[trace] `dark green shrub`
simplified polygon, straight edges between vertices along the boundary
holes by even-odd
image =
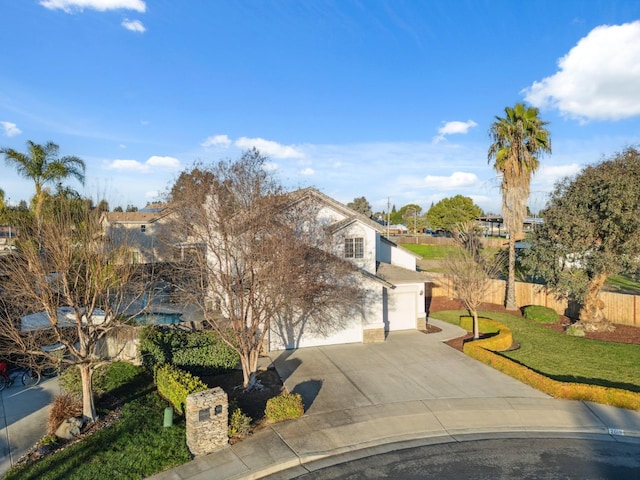
[[[537,305],[531,305],[523,308],[523,316],[530,320],[536,321],[540,323],[554,323],[558,321],[559,317],[558,313],[551,308]]]
[[[149,326],[142,330],[140,338],[140,353],[143,364],[148,371],[152,371],[156,365],[170,364],[197,375],[205,373],[209,374],[224,373],[234,368],[239,360],[238,354],[214,332],[210,331],[192,332],[184,332],[173,330],[163,330],[157,327]]]
[[[127,362],[113,362],[101,366],[95,370],[92,376],[92,386],[95,397],[102,397],[106,392],[110,392],[132,381],[132,379],[141,373],[141,368]],[[81,397],[82,393],[82,386],[80,372],[76,365],[64,370],[59,376],[59,381],[60,387],[64,392]]]
[[[297,394],[282,393],[280,396],[270,398],[267,402],[265,410],[265,415],[270,422],[278,422],[298,418],[304,414],[304,407],[301,395]]]
[[[166,364],[156,367],[154,374],[154,379],[159,392],[161,396],[171,403],[177,413],[183,414],[187,396],[201,391],[208,390],[208,386],[201,381],[198,377],[194,376],[189,373],[171,365]]]

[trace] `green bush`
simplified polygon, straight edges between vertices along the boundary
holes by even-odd
[[[104,365],[98,368],[93,372],[92,379],[92,384],[94,396],[99,398],[107,392],[110,392],[131,381],[135,377],[141,373],[141,369],[133,364],[125,362],[113,362]],[[59,377],[59,384],[61,389],[67,393],[78,396],[82,396],[82,383],[79,368],[73,366],[64,370]]]
[[[282,393],[281,395],[269,399],[266,404],[265,413],[266,418],[271,422],[278,422],[298,418],[304,414],[304,407],[301,395],[297,394]]]
[[[558,321],[559,317],[558,313],[551,308],[537,305],[531,305],[523,308],[523,316],[530,320],[536,321],[540,323],[554,323]]]
[[[151,373],[156,365],[170,364],[196,375],[206,373],[211,374],[227,372],[235,367],[239,360],[237,352],[221,339],[219,335],[212,331],[190,332],[184,332],[173,330],[166,331],[154,326],[148,326],[142,330],[140,338],[140,354],[143,364]]]
[[[189,373],[171,365],[166,364],[155,368],[154,379],[160,395],[173,405],[175,411],[180,414],[183,414],[187,396],[202,391],[207,390],[208,386],[197,377]]]
[[[571,325],[566,329],[565,333],[568,335],[576,337],[584,337],[585,333],[583,329],[577,326],[573,325]]]
[[[244,437],[250,433],[250,426],[252,418],[244,413],[239,407],[235,406],[233,408],[230,404],[230,409],[231,413],[229,420],[228,434],[229,438],[240,437]]]

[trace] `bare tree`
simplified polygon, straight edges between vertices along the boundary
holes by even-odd
[[[331,234],[318,218],[318,207],[301,191],[288,195],[264,168],[265,158],[254,148],[234,162],[224,161],[210,167],[206,182],[182,182],[179,202],[175,203],[175,228],[190,235],[188,245],[181,245],[181,262],[176,263],[176,269],[184,269],[181,277],[190,279],[189,284],[181,286],[185,300],[199,305],[204,313],[205,320],[239,354],[243,372],[243,384],[245,388],[252,386],[260,353],[271,328],[290,339],[300,336],[305,328],[321,333],[337,328],[361,306],[360,291],[355,281],[356,270],[352,264],[332,254]],[[201,177],[203,166],[199,165],[198,175],[182,175],[182,179]]]
[[[486,252],[481,245],[480,234],[473,221],[456,226],[453,233],[456,244],[456,248],[454,254],[446,258],[444,262],[447,277],[451,282],[457,295],[473,318],[473,329],[474,339],[479,339],[478,314],[477,310],[483,301],[493,279],[497,278],[501,272],[502,263],[499,256]]]
[[[122,244],[116,246],[103,237],[99,211],[87,208],[86,204],[75,202],[60,203],[48,210],[40,221],[21,225],[16,252],[3,258],[2,311],[0,315],[0,335],[4,354],[34,364],[59,361],[58,353],[41,347],[56,345],[68,353],[60,360],[64,363],[78,366],[82,382],[83,415],[89,422],[97,419],[91,380],[94,370],[107,361],[99,356],[100,341],[111,331],[122,325],[122,313],[135,299],[128,287],[134,279],[134,267],[128,262],[126,246]]]

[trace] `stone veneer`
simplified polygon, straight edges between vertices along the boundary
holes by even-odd
[[[383,326],[382,328],[364,329],[363,332],[363,343],[377,343],[384,342],[385,338],[385,331]]]
[[[185,412],[186,418],[186,441],[189,449],[193,455],[201,455],[209,453],[228,444],[228,396],[219,386],[212,389],[192,394],[187,396]]]

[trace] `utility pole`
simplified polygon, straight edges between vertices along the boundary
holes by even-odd
[[[388,197],[387,214],[387,238],[389,237],[390,231],[390,207],[391,209],[390,202],[390,197]]]

